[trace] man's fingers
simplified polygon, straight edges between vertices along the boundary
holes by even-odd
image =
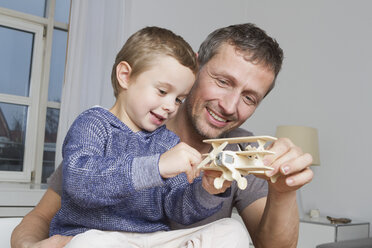
[[[208,176],[209,177],[215,177],[213,178],[217,177],[219,177],[223,174],[222,173],[221,171],[209,170],[204,170],[204,175]]]
[[[288,176],[285,180],[285,181],[288,186],[295,187],[299,187],[310,182],[312,180],[313,176],[313,172],[310,168],[306,167],[301,173],[297,173],[291,176]]]
[[[225,180],[222,187],[223,191],[224,192],[225,192],[227,188],[231,187],[232,181]]]
[[[204,173],[203,175],[202,182],[203,188],[211,194],[217,194],[225,192],[229,187],[231,187],[232,182],[227,180],[225,181],[224,182],[221,189],[216,189],[214,186],[214,180],[222,175],[220,171],[209,171],[207,170],[202,173]]]
[[[264,164],[273,168],[273,171],[266,171],[265,174],[270,177],[277,174],[280,169],[282,174],[288,171],[290,162],[300,156],[301,156],[302,152],[301,148],[294,145],[289,139],[285,138],[281,138],[274,142],[270,148],[270,152],[271,151],[275,152],[275,154],[265,156],[263,160]]]
[[[271,164],[284,154],[288,152],[292,147],[296,147],[295,146],[289,139],[285,138],[279,138],[278,140],[271,144],[270,148],[268,150],[273,152],[276,154],[267,155],[264,157],[264,161],[265,165],[269,165]]]
[[[270,166],[273,167],[276,172],[280,169],[283,170],[284,166],[287,164],[291,163],[292,160],[296,159],[300,156],[302,155],[302,151],[299,147],[293,146],[295,147],[291,147],[285,154],[282,154],[282,156],[278,157],[273,161],[272,162]],[[282,172],[284,171],[280,171],[284,174],[286,174]]]
[[[281,166],[280,170],[283,175],[289,175],[295,173],[300,172],[306,168],[310,166],[313,160],[311,155],[309,153],[305,153],[289,161]]]

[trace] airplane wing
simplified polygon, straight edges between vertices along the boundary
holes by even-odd
[[[241,166],[233,166],[233,168],[239,171],[250,172],[251,172],[258,171],[256,172],[262,171],[273,170],[273,168],[268,166],[260,165],[243,165]],[[230,170],[232,170],[226,166],[217,166],[213,163],[208,166],[206,165],[200,168],[203,170],[207,170],[222,171],[226,168]]]
[[[221,168],[223,167],[212,166],[214,165],[210,166],[204,166],[200,168],[203,170],[208,170],[219,171],[223,171]]]
[[[234,152],[238,155],[251,156],[258,155],[262,155],[275,154],[275,152],[265,150],[263,151],[254,150],[252,151],[240,151]]]
[[[277,138],[270,136],[248,136],[244,137],[239,137],[229,138],[215,139],[211,139],[203,140],[203,142],[210,144],[215,144],[213,143],[220,144],[221,144],[225,142],[228,142],[229,144],[240,143],[255,142],[259,140],[267,142],[268,141],[273,141],[277,140]]]
[[[238,170],[241,171],[239,170],[248,171],[263,171],[274,170],[274,168],[267,166],[238,166],[240,167],[236,167],[234,168]]]

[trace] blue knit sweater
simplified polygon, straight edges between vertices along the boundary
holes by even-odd
[[[181,224],[188,225],[212,215],[221,208],[223,199],[211,196],[202,188],[200,178],[189,184],[184,173],[172,178],[166,179],[161,178],[158,167],[159,156],[179,142],[179,138],[163,126],[152,132],[140,131],[134,133],[122,122],[110,112],[100,107],[95,107],[82,113],[74,122],[68,132],[63,145],[63,180],[62,203],[61,208],[53,219],[50,226],[50,235],[75,235],[93,229],[146,233],[169,229],[170,220]]]

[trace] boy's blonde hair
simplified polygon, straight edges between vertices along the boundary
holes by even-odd
[[[195,75],[197,72],[197,60],[196,55],[189,44],[180,36],[167,29],[156,27],[145,27],[132,35],[127,41],[117,55],[112,70],[111,79],[115,97],[117,97],[119,92],[119,83],[116,74],[116,67],[120,62],[125,61],[130,65],[132,70],[130,76],[131,77],[135,77],[149,68],[157,62],[156,59],[160,56],[170,56],[174,58],[182,65],[188,67]]]

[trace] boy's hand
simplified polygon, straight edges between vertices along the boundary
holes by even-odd
[[[200,171],[196,166],[201,162],[202,158],[200,153],[196,150],[190,146],[185,143],[181,142],[171,149],[166,152],[160,156],[159,164],[159,168],[160,174],[163,178],[168,178],[173,177],[183,172],[185,172],[187,176],[189,183],[192,183],[194,179],[198,176]]]

